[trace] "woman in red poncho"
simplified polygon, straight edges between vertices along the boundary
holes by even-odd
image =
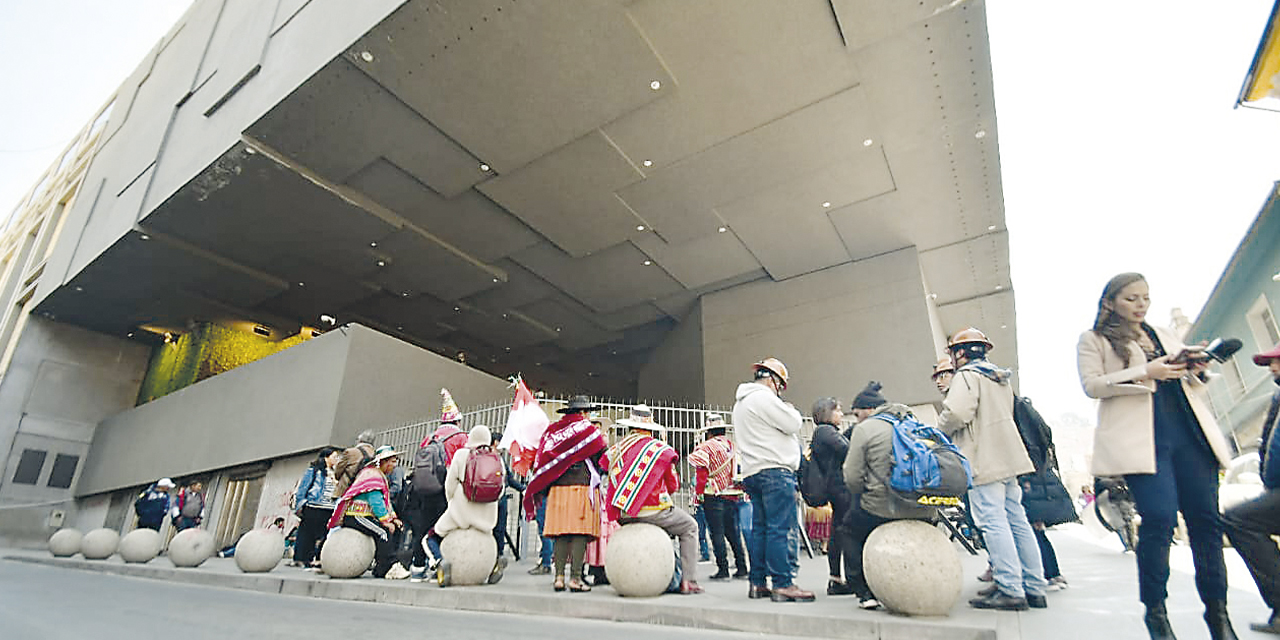
[[[599,502],[593,499],[594,488],[600,484],[599,459],[608,443],[586,414],[599,408],[585,396],[576,396],[560,411],[564,417],[548,427],[541,439],[525,493],[525,513],[536,513],[536,503],[542,499],[547,501],[546,520],[543,535],[554,540],[553,559],[556,591],[584,592],[591,589],[581,580],[587,543],[600,534]],[[570,579],[566,582],[565,563],[570,564]]]

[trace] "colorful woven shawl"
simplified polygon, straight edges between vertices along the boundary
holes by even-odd
[[[608,502],[609,516],[615,520],[622,516],[635,517],[651,492],[658,489],[678,455],[674,449],[662,442],[647,435],[631,434],[610,449],[608,454],[609,466],[608,470],[610,498]]]
[[[340,524],[348,506],[358,495],[372,491],[379,491],[385,503],[387,511],[391,516],[395,516],[389,497],[390,493],[389,486],[386,478],[377,467],[370,465],[361,470],[354,481],[337,503],[327,526],[331,529]]]
[[[550,485],[576,463],[595,457],[607,447],[607,443],[598,429],[581,412],[566,415],[548,427],[542,436],[524,495],[524,508],[529,520],[534,519],[537,497],[548,489]]]
[[[718,495],[732,485],[734,456],[731,442],[724,436],[715,436],[702,443],[686,457],[688,461],[693,467],[707,469],[707,483],[703,494]]]

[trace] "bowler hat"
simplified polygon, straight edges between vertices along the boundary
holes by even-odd
[[[557,410],[560,414],[579,413],[585,413],[591,411],[595,411],[601,408],[584,395],[580,395],[572,398],[569,402],[567,406]]]

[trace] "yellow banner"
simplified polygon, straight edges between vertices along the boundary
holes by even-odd
[[[1242,95],[1242,102],[1253,102],[1267,98],[1280,98],[1280,23],[1280,11],[1273,10],[1265,35],[1250,72],[1249,83]],[[1280,9],[1280,2],[1276,5]]]

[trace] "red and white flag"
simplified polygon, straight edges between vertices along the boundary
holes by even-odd
[[[513,403],[499,447],[511,450],[514,471],[523,475],[528,473],[533,463],[542,436],[550,422],[548,417],[521,378],[517,378]]]

